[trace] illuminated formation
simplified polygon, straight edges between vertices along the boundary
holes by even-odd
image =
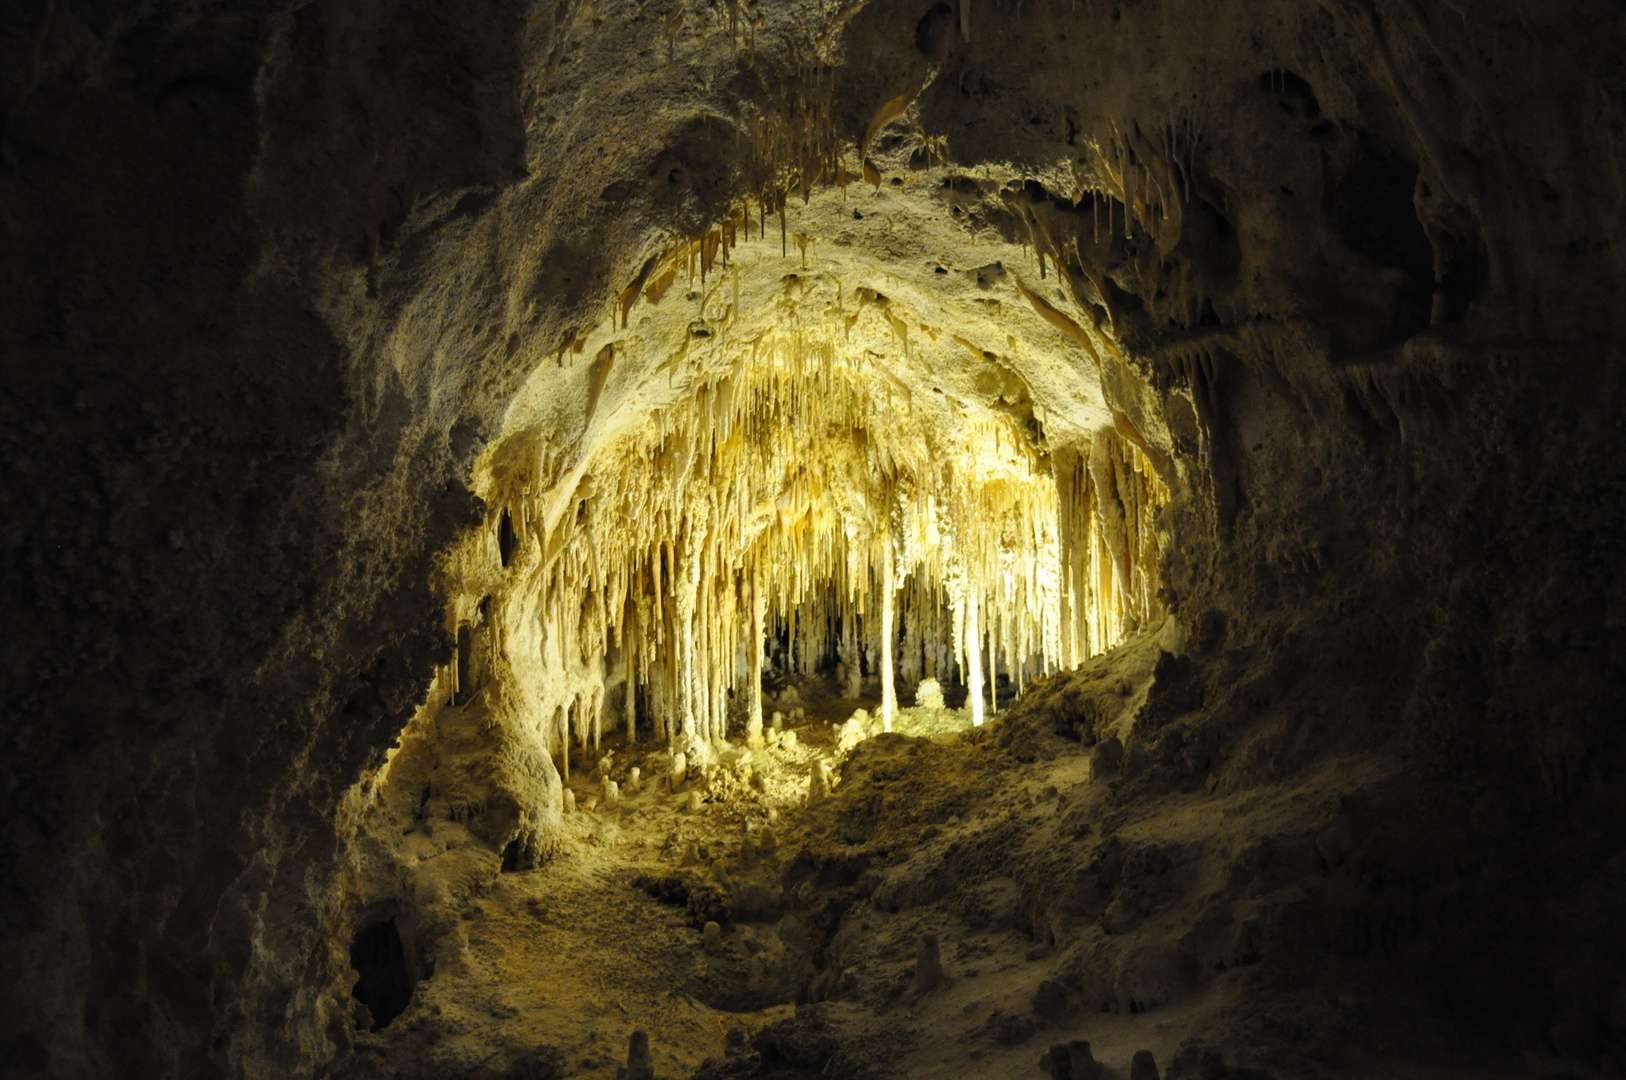
[[[761,739],[764,653],[802,675],[839,664],[854,687],[861,673],[880,677],[880,720],[890,730],[896,707],[895,682],[955,678],[966,687],[973,723],[980,724],[998,672],[1015,685],[1098,654],[1161,611],[1154,584],[1158,552],[1153,516],[1169,494],[1135,446],[1108,431],[1084,444],[1052,449],[1038,425],[1006,412],[950,406],[951,424],[928,421],[909,387],[869,352],[850,345],[859,316],[884,319],[900,349],[908,353],[907,321],[871,289],[834,297],[815,322],[807,296],[787,299],[772,328],[748,339],[738,331],[735,298],[718,318],[695,326],[683,350],[699,372],[676,401],[644,409],[568,468],[539,443],[526,469],[514,469],[489,547],[504,557],[494,634],[513,676],[516,703],[569,773],[567,734],[584,750],[617,722],[690,749],[728,736],[732,714],[753,743]],[[623,716],[605,717],[608,690],[625,680]]]

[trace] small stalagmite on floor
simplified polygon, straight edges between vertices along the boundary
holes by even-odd
[[[915,974],[915,992],[923,994],[935,988],[942,979],[943,973],[941,963],[939,943],[936,934],[927,934],[922,936],[918,947]]]
[[[810,776],[809,791],[807,801],[809,807],[819,804],[829,797],[831,788],[830,774],[828,764],[822,759],[818,759],[813,764]]]
[[[1094,1060],[1091,1045],[1087,1040],[1073,1040],[1067,1043],[1052,1045],[1040,1059],[1040,1068],[1048,1071],[1052,1080],[1095,1080],[1103,1074],[1101,1068]]]
[[[641,1028],[632,1032],[629,1038],[629,1046],[626,1066],[624,1072],[624,1080],[654,1080],[655,1075],[654,1062],[651,1054],[648,1033]]]

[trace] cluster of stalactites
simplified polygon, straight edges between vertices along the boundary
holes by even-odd
[[[1078,662],[1109,647],[1156,610],[1153,512],[1168,496],[1131,445],[1105,433],[1085,452],[1049,456],[1007,416],[998,413],[934,431],[890,383],[840,348],[839,339],[786,334],[753,341],[731,368],[700,383],[681,406],[654,411],[640,427],[600,450],[568,493],[541,491],[547,472],[539,461],[536,494],[516,501],[535,556],[523,565],[528,616],[537,619],[540,679],[530,688],[541,726],[555,745],[571,731],[584,743],[601,735],[606,674],[625,678],[627,728],[638,724],[640,701],[653,733],[680,742],[721,739],[742,705],[748,727],[758,725],[764,642],[786,642],[786,662],[806,672],[835,658],[852,679],[890,669],[909,679],[957,670],[973,689],[1002,669],[1014,682]],[[543,513],[545,498],[562,499],[563,512]]]

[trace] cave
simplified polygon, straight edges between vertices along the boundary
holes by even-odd
[[[13,692],[0,723],[0,1076],[437,1080],[1027,1077],[1152,1080],[1373,1077],[1593,1080],[1626,1072],[1626,426],[1621,399],[1626,20],[1593,0],[489,0],[107,4],[54,0],[0,14],[0,212],[5,663]]]

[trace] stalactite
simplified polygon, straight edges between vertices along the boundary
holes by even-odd
[[[851,316],[838,310],[830,326],[795,324],[753,339],[695,345],[698,367],[690,393],[596,450],[588,463],[570,470],[545,447],[536,453],[534,473],[519,479],[528,493],[497,497],[536,539],[538,554],[516,564],[539,635],[492,634],[492,648],[541,648],[531,666],[547,675],[531,693],[538,716],[549,716],[568,769],[569,739],[599,746],[606,690],[622,678],[626,737],[637,738],[641,691],[650,733],[676,747],[726,738],[730,697],[743,707],[747,739],[761,738],[763,654],[783,633],[787,664],[806,675],[840,662],[855,689],[868,651],[871,675],[879,675],[883,725],[896,721],[896,679],[948,678],[953,660],[962,670],[974,719],[997,707],[1000,670],[1020,689],[1031,673],[1075,666],[1158,615],[1156,513],[1169,494],[1139,448],[1111,429],[1080,445],[1049,448],[1005,413],[971,413],[932,427],[895,402],[893,386],[843,346]],[[746,222],[743,216],[685,256],[697,276],[708,276]],[[898,351],[909,349],[904,309],[862,290],[859,298],[891,331]],[[709,289],[716,306],[734,295],[737,265]],[[721,325],[738,306],[737,298],[717,314]]]

